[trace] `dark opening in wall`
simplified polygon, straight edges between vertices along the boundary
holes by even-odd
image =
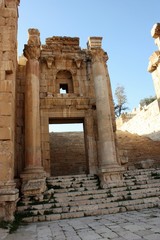
[[[63,94],[67,94],[68,92],[68,84],[60,84],[60,93]]]

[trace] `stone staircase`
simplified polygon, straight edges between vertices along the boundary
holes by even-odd
[[[147,169],[145,170],[140,170],[128,171],[124,173],[124,179],[122,182],[109,184],[107,187],[102,189],[100,186],[99,179],[93,175],[79,175],[56,177],[51,177],[47,179],[47,183],[48,189],[45,193],[42,200],[31,197],[22,201],[22,200],[18,203],[17,212],[22,215],[25,222],[46,221],[80,217],[115,213],[134,210],[139,210],[139,209],[156,207],[160,206],[160,169]]]

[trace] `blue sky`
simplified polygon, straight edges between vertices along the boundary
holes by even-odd
[[[27,40],[28,33],[27,32],[28,28],[38,28],[41,34],[41,42],[45,44],[45,38],[53,36],[69,36],[74,37],[76,36],[80,38],[80,44],[81,48],[86,48],[86,43],[89,36],[103,36],[103,48],[109,55],[108,65],[112,88],[113,94],[118,84],[123,85],[124,86],[128,101],[127,105],[131,110],[138,105],[140,100],[143,98],[155,95],[151,74],[147,72],[148,61],[150,56],[157,48],[150,33],[152,27],[155,23],[160,22],[160,0],[44,0],[21,0],[19,11],[18,50],[20,56],[23,50],[23,47]]]

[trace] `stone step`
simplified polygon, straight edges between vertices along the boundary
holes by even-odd
[[[116,202],[126,200],[134,200],[139,199],[152,197],[156,197],[160,196],[160,193],[159,188],[152,188],[150,189],[136,190],[131,191],[127,191],[119,192],[118,194],[114,192],[113,193],[111,192],[100,194],[93,194],[81,196],[82,195],[71,197],[61,197],[50,199],[50,203],[46,202],[46,204],[42,203],[44,204],[33,205],[33,208],[38,209],[47,209],[53,206],[54,205],[56,205],[56,207],[61,207],[72,206],[89,205],[105,203],[112,202]],[[31,208],[31,205],[27,206],[24,206],[18,207],[18,211],[28,210],[27,209],[27,208]]]
[[[160,188],[160,181],[158,180],[157,180],[153,182],[155,183],[143,184],[144,185],[137,184],[139,185],[132,185],[116,188],[112,188],[98,189],[94,189],[86,191],[74,191],[74,189],[70,191],[66,189],[66,192],[62,191],[63,192],[55,191],[54,196],[57,198],[63,198],[69,197],[82,196],[82,197],[87,195],[111,193],[110,192],[113,194],[114,193],[121,194],[122,192],[129,191],[137,190],[137,192],[145,191],[145,192],[152,188]]]
[[[54,197],[60,202],[63,202],[67,200],[72,201],[77,201],[80,199],[84,200],[89,198],[93,197],[96,199],[103,198],[118,197],[122,195],[126,195],[126,194],[135,196],[135,199],[137,194],[146,195],[151,193],[156,194],[158,193],[156,192],[160,192],[159,185],[158,187],[150,188],[135,189],[129,190],[123,190],[115,191],[115,189],[111,189],[110,191],[105,191],[99,190],[92,192],[78,192],[77,194],[73,195],[69,195],[69,194],[64,196],[59,194],[58,197],[55,193]]]
[[[61,183],[57,182],[50,182],[48,183],[48,187],[51,188],[53,187],[54,189],[58,189],[58,187],[62,189],[69,188],[74,188],[76,189],[84,187],[97,187],[98,183],[97,181],[93,182],[89,182],[88,180],[88,182],[84,182],[84,184],[81,180],[80,182],[65,182]]]
[[[61,189],[57,188],[54,188],[54,192],[58,194],[65,193],[69,194],[70,193],[74,194],[75,193],[76,195],[76,192],[84,192],[91,191],[91,192],[98,189],[100,187],[96,186],[88,186],[84,187],[80,187],[78,188],[76,187],[72,188],[74,187],[70,188],[59,188]]]
[[[138,210],[146,208],[159,207],[160,205],[159,198],[147,198],[149,199],[135,200],[123,201],[115,203],[94,205],[81,206],[76,208],[57,208],[48,210],[40,211],[38,215],[37,212],[38,211],[33,210],[33,214],[37,214],[37,215],[23,218],[23,222],[27,222],[46,221],[64,219],[69,218],[73,218],[87,216],[91,216],[105,214],[110,214],[134,210]]]
[[[97,179],[98,178],[94,175],[90,174],[86,175],[87,174],[82,174],[80,175],[71,175],[67,176],[69,175],[63,176],[53,177],[49,177],[48,176],[47,181],[64,181],[62,180],[69,181],[79,181],[83,180],[84,181]]]
[[[160,168],[155,169],[153,168],[149,169],[138,169],[140,170],[136,169],[138,170],[127,171],[123,174],[124,176],[125,177],[129,177],[127,178],[132,177],[138,176],[136,177],[141,176],[146,176],[148,177],[154,175],[156,173],[160,173]]]
[[[25,206],[20,206],[17,208],[18,212],[22,212],[25,216],[25,221],[31,222],[36,221],[55,220],[60,219],[71,218],[101,214],[105,214],[133,210],[150,207],[160,206],[160,181],[159,179],[160,175],[157,169],[155,170],[152,169],[148,170],[138,171],[127,172],[124,174],[125,178],[122,182],[109,184],[103,189],[99,186],[99,180],[93,175],[85,176],[87,175],[79,175],[56,177],[47,179],[47,183],[50,189],[45,193],[43,201],[36,200],[32,201],[28,199],[24,202]]]

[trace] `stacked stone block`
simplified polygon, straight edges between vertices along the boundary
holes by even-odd
[[[74,175],[75,174],[83,174],[88,172],[85,153],[84,134],[83,132],[67,132],[65,133],[50,133],[50,147],[51,167],[51,176]]]
[[[16,205],[16,202],[18,198],[18,191],[15,187],[14,178],[15,142],[15,118],[16,80],[17,56],[17,27],[18,9],[17,11],[18,4],[18,0],[1,0],[0,3],[0,63],[1,61],[0,68],[0,168],[1,172],[0,177],[0,218],[8,220],[12,220]]]

